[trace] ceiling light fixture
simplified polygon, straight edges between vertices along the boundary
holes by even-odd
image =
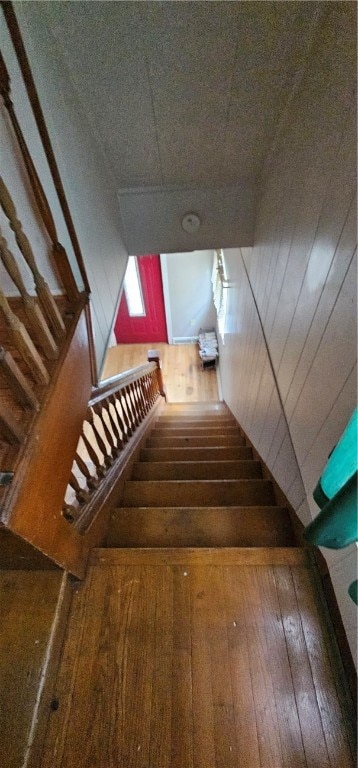
[[[183,218],[181,222],[182,227],[185,232],[189,234],[195,234],[199,230],[201,222],[199,217],[194,213],[187,213]]]

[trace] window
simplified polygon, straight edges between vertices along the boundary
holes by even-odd
[[[141,284],[137,258],[136,256],[130,256],[128,262],[124,280],[124,288],[128,309],[129,316],[135,317],[146,316],[145,307],[143,297]]]
[[[218,321],[218,331],[221,337],[224,344],[225,324],[227,309],[227,290],[228,286],[224,258],[224,254],[222,249],[214,250],[214,258],[212,278],[214,304],[216,309]]]

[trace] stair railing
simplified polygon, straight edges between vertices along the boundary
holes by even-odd
[[[40,410],[40,402],[45,388],[49,385],[54,361],[58,359],[61,346],[66,334],[65,324],[54,298],[37,265],[33,251],[19,218],[11,195],[3,179],[0,176],[0,206],[8,220],[18,247],[16,259],[0,227],[0,260],[8,276],[18,292],[17,296],[10,298],[0,286],[0,377],[2,390],[5,385],[5,399],[0,406],[0,439],[11,446],[24,442],[26,430],[30,423],[32,415]],[[25,273],[33,282],[33,288],[29,291],[24,279]],[[9,411],[15,411],[14,417]]]
[[[126,447],[160,396],[164,395],[160,365],[159,361],[155,360],[112,378],[93,391],[84,422],[73,463],[63,507],[63,517],[83,534],[87,530],[92,520],[91,508],[95,497],[100,491],[110,471],[115,467],[119,469]]]
[[[69,322],[65,326],[64,317],[66,311],[73,318],[79,306],[84,304],[84,296],[79,293],[65,249],[59,242],[55,223],[49,203],[29,150],[12,102],[10,77],[3,57],[0,51],[0,92],[32,192],[36,219],[43,228],[50,245],[50,259],[60,280],[63,293],[60,303],[56,300],[39,268],[34,251],[18,214],[13,197],[4,179],[0,176],[0,206],[14,235],[8,243],[0,227],[0,260],[18,295],[9,297],[9,292],[0,285],[0,382],[2,397],[0,405],[0,442],[12,446],[20,445],[26,439],[33,417],[40,409],[45,390],[49,385],[69,329]],[[3,453],[3,462],[7,462],[7,456]]]
[[[11,97],[10,79],[5,62],[0,51],[0,91],[12,125],[27,172],[32,191],[45,229],[52,245],[52,256],[54,260],[63,285],[70,301],[75,301],[80,296],[65,249],[58,240],[55,222],[44,190],[29,151],[12,102]]]

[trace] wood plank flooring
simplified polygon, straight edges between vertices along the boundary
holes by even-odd
[[[231,416],[223,403],[167,405],[145,444],[111,519],[106,548],[93,550],[85,583],[77,588],[59,675],[53,695],[60,707],[49,714],[47,732],[39,768],[354,768],[354,715],[331,626],[326,615],[308,549],[296,546],[287,508],[277,506],[272,482],[262,477],[260,462],[254,461],[238,426],[226,428]]]
[[[24,765],[28,744],[34,736],[33,727],[36,718],[39,695],[48,667],[50,652],[53,640],[53,629],[57,620],[62,586],[65,578],[61,570],[0,570],[0,765],[4,768],[19,768]]]
[[[152,345],[148,344],[130,344],[118,345],[108,350],[101,379],[110,377],[118,373],[140,365],[147,361],[147,351],[153,346],[159,351],[162,364],[164,382],[166,386],[168,401],[172,403],[179,402],[198,402],[218,401],[217,375],[215,370],[202,370],[198,353],[198,348],[196,344],[180,345],[171,345],[160,343]]]
[[[283,550],[267,549],[266,565],[244,564],[238,550],[220,550],[214,566],[204,551],[172,550],[159,550],[104,550],[94,551],[86,582],[77,589],[60,673],[54,693],[60,707],[50,714],[46,740],[40,764],[41,768],[240,768],[354,768],[351,712],[330,631],[326,626],[311,567],[304,562],[300,548],[285,549],[291,559],[288,565],[282,558]]]

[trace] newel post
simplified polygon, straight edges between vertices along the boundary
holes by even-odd
[[[166,393],[163,380],[163,376],[162,372],[161,363],[158,350],[152,349],[147,351],[147,358],[148,362],[155,362],[157,367],[157,378],[159,391],[161,396],[166,400]]]

